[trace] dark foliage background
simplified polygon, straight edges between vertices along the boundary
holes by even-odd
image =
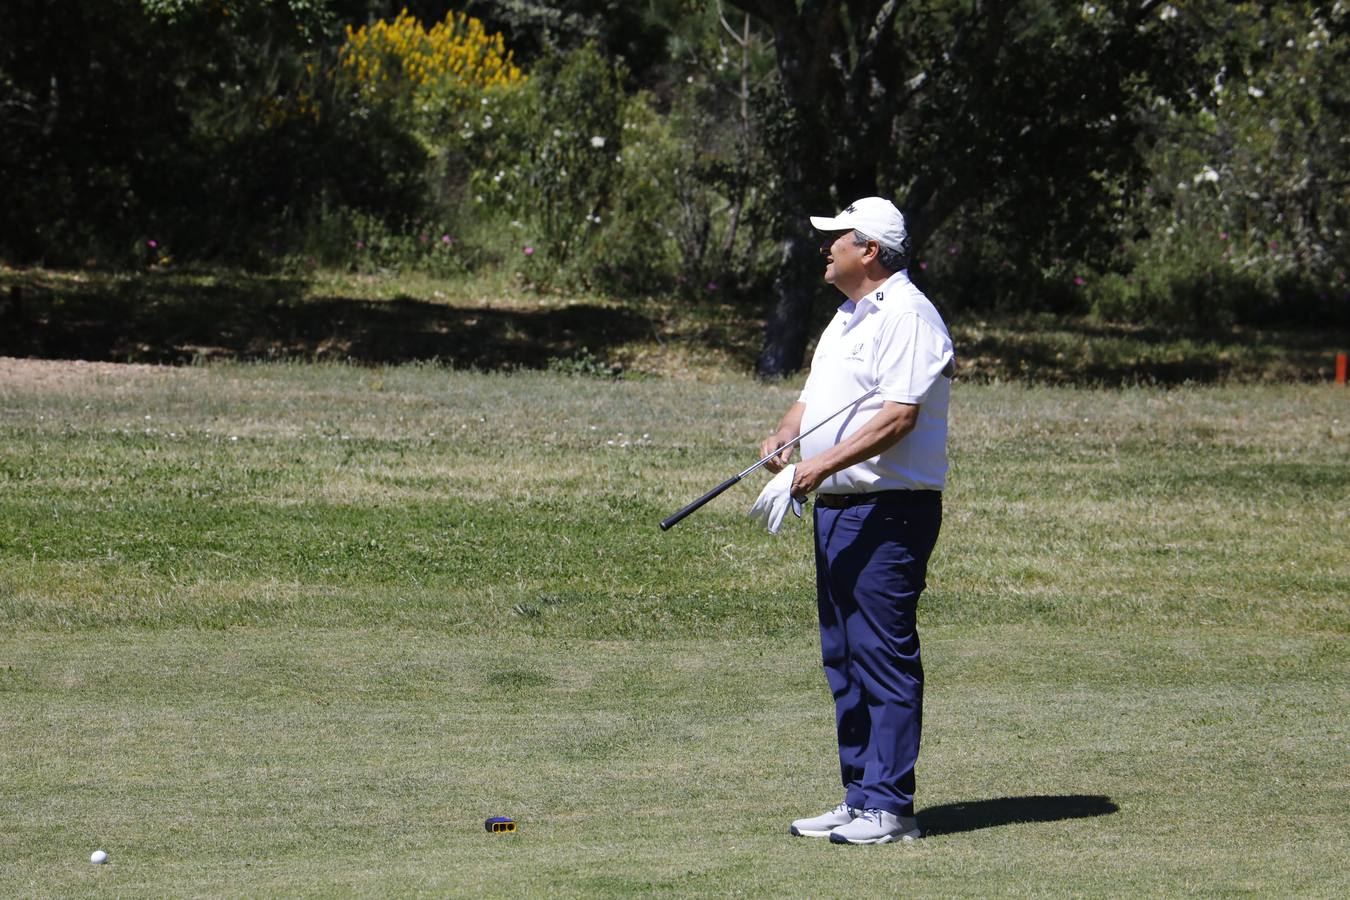
[[[1098,4],[1052,0],[645,0],[473,0],[460,4],[355,0],[112,0],[102,3],[10,1],[0,51],[0,163],[0,257],[14,264],[112,268],[231,264],[258,271],[422,269],[443,277],[514,272],[522,288],[666,296],[671,303],[712,295],[762,309],[769,325],[760,370],[773,375],[797,368],[816,319],[833,304],[819,284],[814,238],[804,218],[872,193],[894,197],[907,214],[916,246],[912,275],[950,310],[1036,312],[1209,329],[1241,324],[1346,325],[1347,289],[1347,16],[1341,3],[1193,1]],[[501,36],[526,80],[433,112],[397,79],[376,97],[342,66],[351,29],[393,20],[404,8],[427,27],[464,11]]]

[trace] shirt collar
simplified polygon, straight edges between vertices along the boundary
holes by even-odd
[[[848,298],[838,307],[838,311],[851,316],[857,309],[865,313],[870,309],[877,309],[885,302],[885,298],[893,291],[897,291],[910,282],[906,270],[902,270],[893,274],[879,287],[856,301]]]

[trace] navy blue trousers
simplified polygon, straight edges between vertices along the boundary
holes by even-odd
[[[917,603],[926,583],[926,567],[940,529],[942,510],[940,492],[888,492],[876,501],[841,509],[814,506],[818,604],[823,665],[835,701],[839,756],[846,803],[855,808],[879,808],[903,816],[913,816],[915,770],[921,735],[923,676],[916,622]]]

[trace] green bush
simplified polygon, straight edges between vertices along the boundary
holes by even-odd
[[[470,257],[466,254],[463,240],[455,234],[455,229],[434,219],[415,219],[403,221],[393,228],[379,217],[352,211],[336,219],[344,226],[340,229],[341,251],[335,254],[350,270],[367,274],[416,271],[440,277],[453,277],[462,275],[469,270]]]
[[[764,222],[753,213],[753,200],[732,198],[747,173],[733,161],[735,152],[709,144],[716,128],[691,100],[663,113],[648,93],[625,94],[625,71],[587,46],[565,55],[554,55],[535,67],[523,89],[491,99],[466,154],[472,171],[466,205],[479,217],[501,221],[513,269],[524,284],[543,289],[596,289],[622,295],[678,292],[690,296],[716,295],[725,288],[754,281],[766,255],[776,256],[776,249],[763,240]]]
[[[1279,255],[1280,243],[1250,231],[1244,234],[1227,231],[1219,224],[1176,216],[1163,228],[1141,241],[1120,246],[1113,271],[1085,276],[1083,289],[1093,316],[1107,321],[1130,321],[1214,331],[1241,324],[1268,324],[1342,326],[1350,321],[1350,308],[1343,283],[1337,288],[1335,277],[1304,268],[1294,258]]]
[[[186,190],[183,202],[173,207],[179,233],[191,238],[195,254],[265,266],[270,258],[314,244],[314,231],[334,233],[341,226],[327,220],[354,216],[380,220],[389,228],[430,214],[425,178],[428,156],[420,143],[380,109],[366,109],[332,88],[312,112],[298,105],[283,110],[260,127],[201,133],[200,142],[208,148],[198,190]]]
[[[0,52],[0,180],[23,186],[13,203],[0,204],[0,253],[7,258],[58,265],[95,264],[118,267],[202,259],[263,267],[315,244],[314,231],[333,233],[332,214],[351,209],[392,223],[419,215],[424,204],[426,153],[415,138],[385,111],[362,105],[331,78],[337,52],[308,43],[308,35],[328,19],[296,21],[296,15],[317,5],[296,1],[290,4],[239,3],[230,5],[187,3],[27,4],[15,18]]]
[[[625,101],[622,67],[603,58],[592,45],[565,56],[550,56],[534,69],[524,88],[500,99],[498,116],[484,112],[471,154],[474,169],[470,177],[471,200],[482,216],[507,222],[519,251],[515,262],[522,279],[539,286],[589,285],[597,258],[607,252],[600,249],[602,229],[611,215],[620,175]]]

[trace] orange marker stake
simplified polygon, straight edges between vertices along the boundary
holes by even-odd
[[[1335,372],[1335,383],[1344,386],[1347,384],[1347,353],[1340,353],[1336,355]]]

